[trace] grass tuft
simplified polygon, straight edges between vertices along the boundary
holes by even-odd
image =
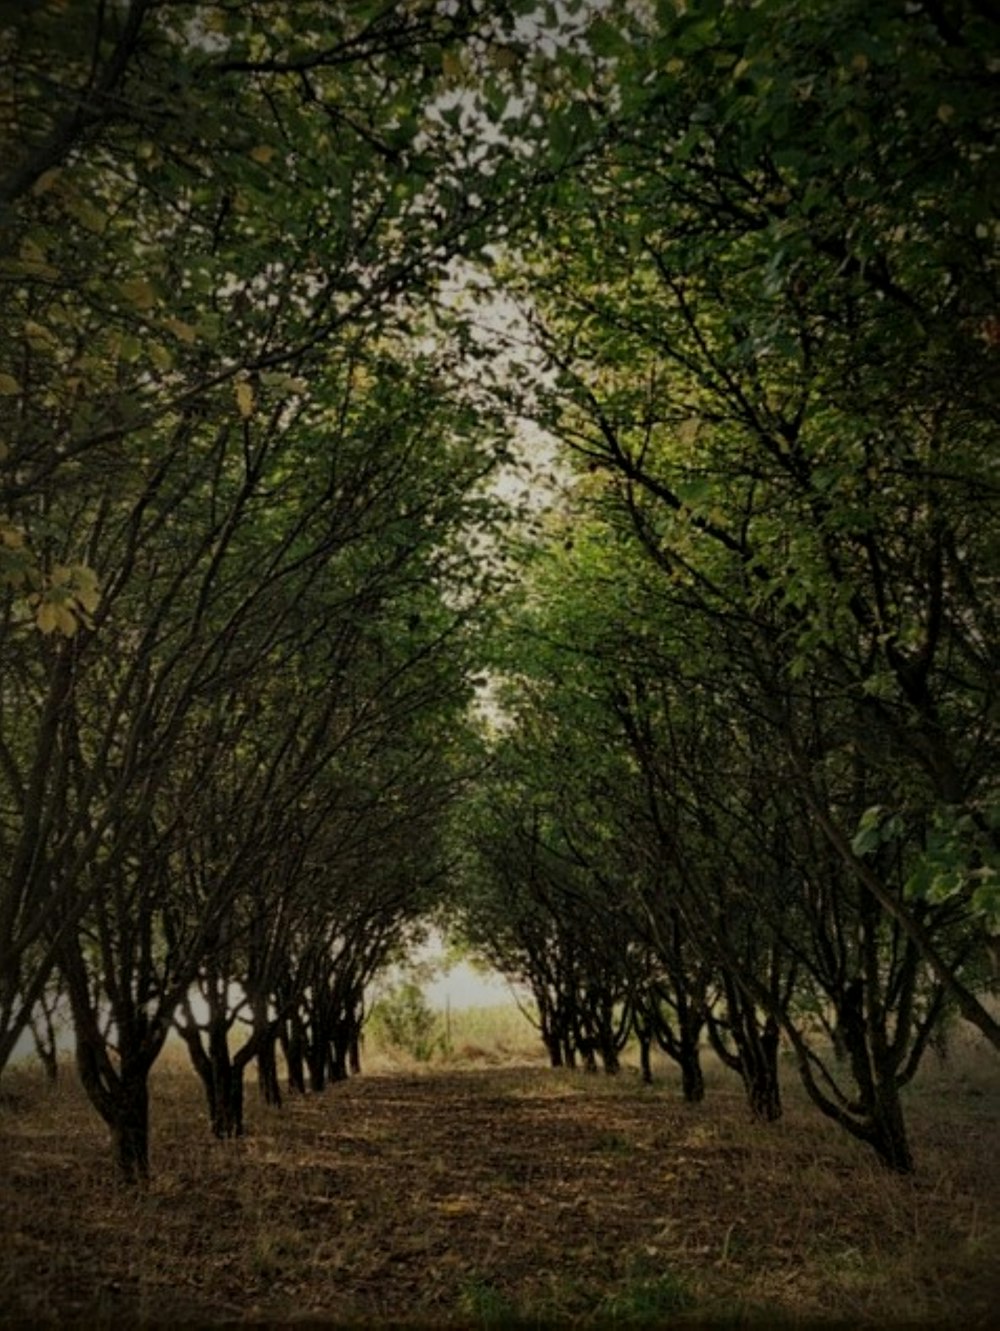
[[[662,1325],[664,1320],[690,1308],[694,1302],[694,1298],[685,1279],[672,1273],[664,1273],[659,1276],[639,1278],[607,1297],[601,1304],[601,1315],[613,1325]]]
[[[460,1311],[470,1319],[474,1325],[484,1327],[508,1326],[519,1320],[517,1310],[506,1295],[488,1279],[474,1274],[464,1280],[460,1289],[458,1304]]]

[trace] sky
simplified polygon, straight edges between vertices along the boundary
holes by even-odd
[[[516,1004],[515,992],[523,1001],[531,999],[530,991],[523,985],[512,986],[500,973],[484,964],[473,965],[463,959],[448,967],[446,963],[446,942],[437,928],[430,928],[421,945],[411,947],[404,963],[385,972],[376,983],[376,990],[390,986],[402,979],[415,978],[420,985],[428,1006],[439,1010]]]
[[[424,996],[430,1007],[440,1010],[450,1007],[452,1011],[472,1007],[508,1005],[515,1003],[514,993],[509,983],[495,971],[484,972],[473,968],[466,962],[461,962],[424,987]]]

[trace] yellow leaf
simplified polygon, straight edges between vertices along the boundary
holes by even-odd
[[[76,600],[85,612],[91,613],[95,611],[100,601],[100,594],[98,580],[95,571],[87,566],[80,565],[74,568],[75,580],[74,594]]]
[[[57,344],[57,340],[51,331],[35,321],[31,320],[26,320],[23,327],[24,335],[36,349],[52,348]]]
[[[58,625],[57,607],[48,601],[42,601],[38,606],[35,617],[37,626],[44,635],[54,632]]]
[[[78,620],[71,610],[64,605],[55,605],[56,626],[65,636],[70,637],[74,635],[78,627]]]
[[[173,367],[173,358],[169,350],[163,345],[159,343],[152,343],[149,347],[149,351],[150,357],[156,367],[162,371],[167,371]]]
[[[266,165],[271,161],[275,154],[275,148],[270,145],[263,144],[255,147],[250,151],[250,157],[255,161],[261,164]]]
[[[951,104],[943,103],[937,107],[937,116],[940,121],[945,124],[949,123],[955,114],[955,109]]]
[[[852,57],[851,66],[854,71],[860,74],[864,74],[869,69],[869,62],[868,57],[864,54],[859,52]]]
[[[41,174],[35,182],[32,188],[32,193],[37,196],[41,196],[53,188],[62,174],[62,167],[52,167]]]
[[[249,418],[253,413],[255,400],[252,385],[243,379],[235,384],[235,394],[237,406],[241,416],[245,419]]]
[[[0,395],[9,396],[13,396],[19,394],[20,390],[20,386],[17,380],[8,374],[0,372]]]
[[[0,527],[0,544],[9,549],[21,549],[24,545],[24,534],[22,530],[11,526],[4,525]]]
[[[119,284],[119,289],[126,300],[142,311],[150,309],[156,302],[156,294],[150,282],[144,278],[130,279]]]
[[[164,326],[170,330],[178,339],[188,344],[193,344],[197,339],[197,331],[193,326],[175,317],[171,316],[164,320]]]
[[[68,635],[76,631],[80,621],[96,609],[100,599],[98,579],[94,570],[86,565],[54,565],[49,575],[49,589],[45,603],[54,608],[55,626]]]
[[[102,234],[106,228],[108,220],[107,216],[101,210],[85,199],[79,198],[66,202],[65,207],[66,211],[73,217],[86,229],[97,235]]]

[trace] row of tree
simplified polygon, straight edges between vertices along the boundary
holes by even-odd
[[[148,1074],[175,1024],[205,1084],[215,1131],[241,1130],[243,1070],[256,1058],[266,1094],[278,1098],[275,1050],[282,1043],[293,1087],[343,1074],[356,1046],[365,986],[442,885],[442,820],[462,776],[461,731],[476,672],[473,638],[497,573],[480,555],[500,513],[488,480],[507,457],[496,411],[463,383],[436,294],[453,263],[520,222],[530,182],[557,167],[543,154],[509,150],[540,95],[510,48],[528,5],[321,0],[237,5],[146,0],[73,4],[44,0],[3,13],[0,39],[7,75],[0,205],[0,308],[6,335],[0,355],[0,855],[0,1071],[32,1017],[60,990],[69,998],[82,1083],[111,1131],[121,1175],[134,1180],[148,1173]]]
[[[687,1094],[700,1094],[696,1047],[701,1030],[742,1075],[755,1113],[778,1114],[777,1045],[785,1037],[812,1101],[899,1171],[912,1167],[900,1096],[939,1021],[958,1011],[999,1047],[1000,1029],[990,1003],[1000,919],[1000,732],[998,728],[1000,515],[997,458],[996,24],[983,5],[769,4],[611,7],[591,35],[603,59],[593,93],[617,111],[585,162],[547,192],[542,245],[508,264],[502,276],[550,370],[534,415],[565,447],[568,491],[496,652],[507,685],[489,777],[470,806],[465,930],[497,963],[531,980],[554,1060],[572,1045],[613,1065],[623,1015],[681,1062]]]

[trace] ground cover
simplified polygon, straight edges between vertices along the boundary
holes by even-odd
[[[704,1105],[684,1105],[669,1071],[650,1089],[630,1070],[615,1080],[527,1065],[436,1064],[376,1071],[274,1112],[250,1099],[250,1134],[238,1142],[216,1142],[208,1135],[196,1083],[181,1062],[170,1060],[154,1077],[153,1181],[145,1192],[123,1191],[110,1180],[105,1136],[69,1075],[51,1090],[31,1071],[12,1078],[0,1114],[0,1321],[119,1326],[144,1322],[317,1322],[376,1325],[725,1324],[839,1321],[858,1326],[894,1323],[989,1326],[995,1316],[999,1162],[995,1148],[1000,1086],[996,1062],[968,1046],[931,1068],[909,1098],[919,1171],[913,1178],[890,1177],[859,1147],[809,1108],[790,1085],[786,1118],[768,1127],[748,1122],[738,1082],[713,1066]]]

